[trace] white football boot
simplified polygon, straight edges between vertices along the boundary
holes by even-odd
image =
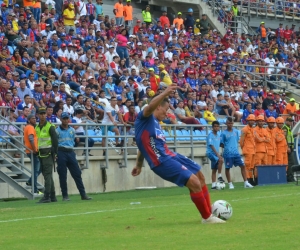
[[[247,180],[244,184],[244,188],[253,188],[253,187]]]
[[[215,224],[222,223],[226,223],[224,220],[220,219],[213,215],[210,216],[210,217],[206,219],[202,219],[202,224]]]
[[[229,189],[234,189],[234,185],[231,183],[229,183]]]

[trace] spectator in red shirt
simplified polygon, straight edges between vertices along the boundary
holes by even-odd
[[[262,104],[261,103],[257,103],[256,106],[256,108],[254,112],[255,117],[259,117],[257,116],[262,115],[265,117],[265,112],[262,108]]]
[[[167,16],[167,12],[165,11],[163,11],[162,16],[160,18],[161,25],[163,28],[170,27],[170,22],[168,17]]]

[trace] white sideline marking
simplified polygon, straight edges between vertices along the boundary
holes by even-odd
[[[64,214],[48,216],[33,217],[16,219],[6,220],[4,220],[0,221],[0,223],[5,223],[22,221],[31,220],[41,219],[56,218],[61,217],[76,216],[94,214],[99,213],[112,212],[129,210],[142,209],[158,208],[163,207],[182,206],[186,206],[191,204],[192,203],[187,203],[185,204],[178,204],[168,205],[148,206],[143,206],[145,207],[140,206],[124,208],[107,210],[99,210],[87,212],[79,213],[68,214]],[[231,202],[236,202],[250,200],[256,199],[273,198],[277,198],[281,197],[286,196],[300,195],[300,193],[296,193],[294,194],[274,195],[268,196],[264,196],[249,198],[231,200]]]

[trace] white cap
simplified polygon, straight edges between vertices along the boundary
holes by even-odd
[[[165,35],[164,32],[160,32],[159,35]]]
[[[115,48],[115,46],[111,45],[110,44],[109,48]]]
[[[136,38],[136,36],[135,35],[131,35],[128,37]]]
[[[213,32],[217,32],[216,28],[215,30],[214,28]]]
[[[140,42],[138,42],[137,45],[142,45],[142,43]]]
[[[160,59],[158,57],[154,57],[154,61],[156,59]]]
[[[223,54],[222,50],[221,52],[220,50],[219,54]]]
[[[88,80],[93,79],[95,78],[93,76],[89,76],[88,79]]]
[[[79,23],[79,21],[77,20],[75,20],[74,23],[75,24]]]
[[[127,42],[127,44],[131,44],[131,42]]]

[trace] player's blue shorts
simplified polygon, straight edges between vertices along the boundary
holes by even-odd
[[[217,169],[218,167],[219,158],[215,155],[213,154],[208,154],[208,158],[210,159],[211,163],[211,169]]]
[[[224,158],[225,164],[225,168],[228,169],[233,167],[233,166],[237,167],[235,166],[243,166],[245,165],[243,160],[241,156],[235,156],[237,157],[232,157]]]
[[[178,154],[177,155],[168,160],[153,168],[152,169],[156,174],[165,180],[172,182],[181,187],[186,185],[187,182],[192,174],[196,174],[201,168],[199,165],[190,159],[182,155]]]

